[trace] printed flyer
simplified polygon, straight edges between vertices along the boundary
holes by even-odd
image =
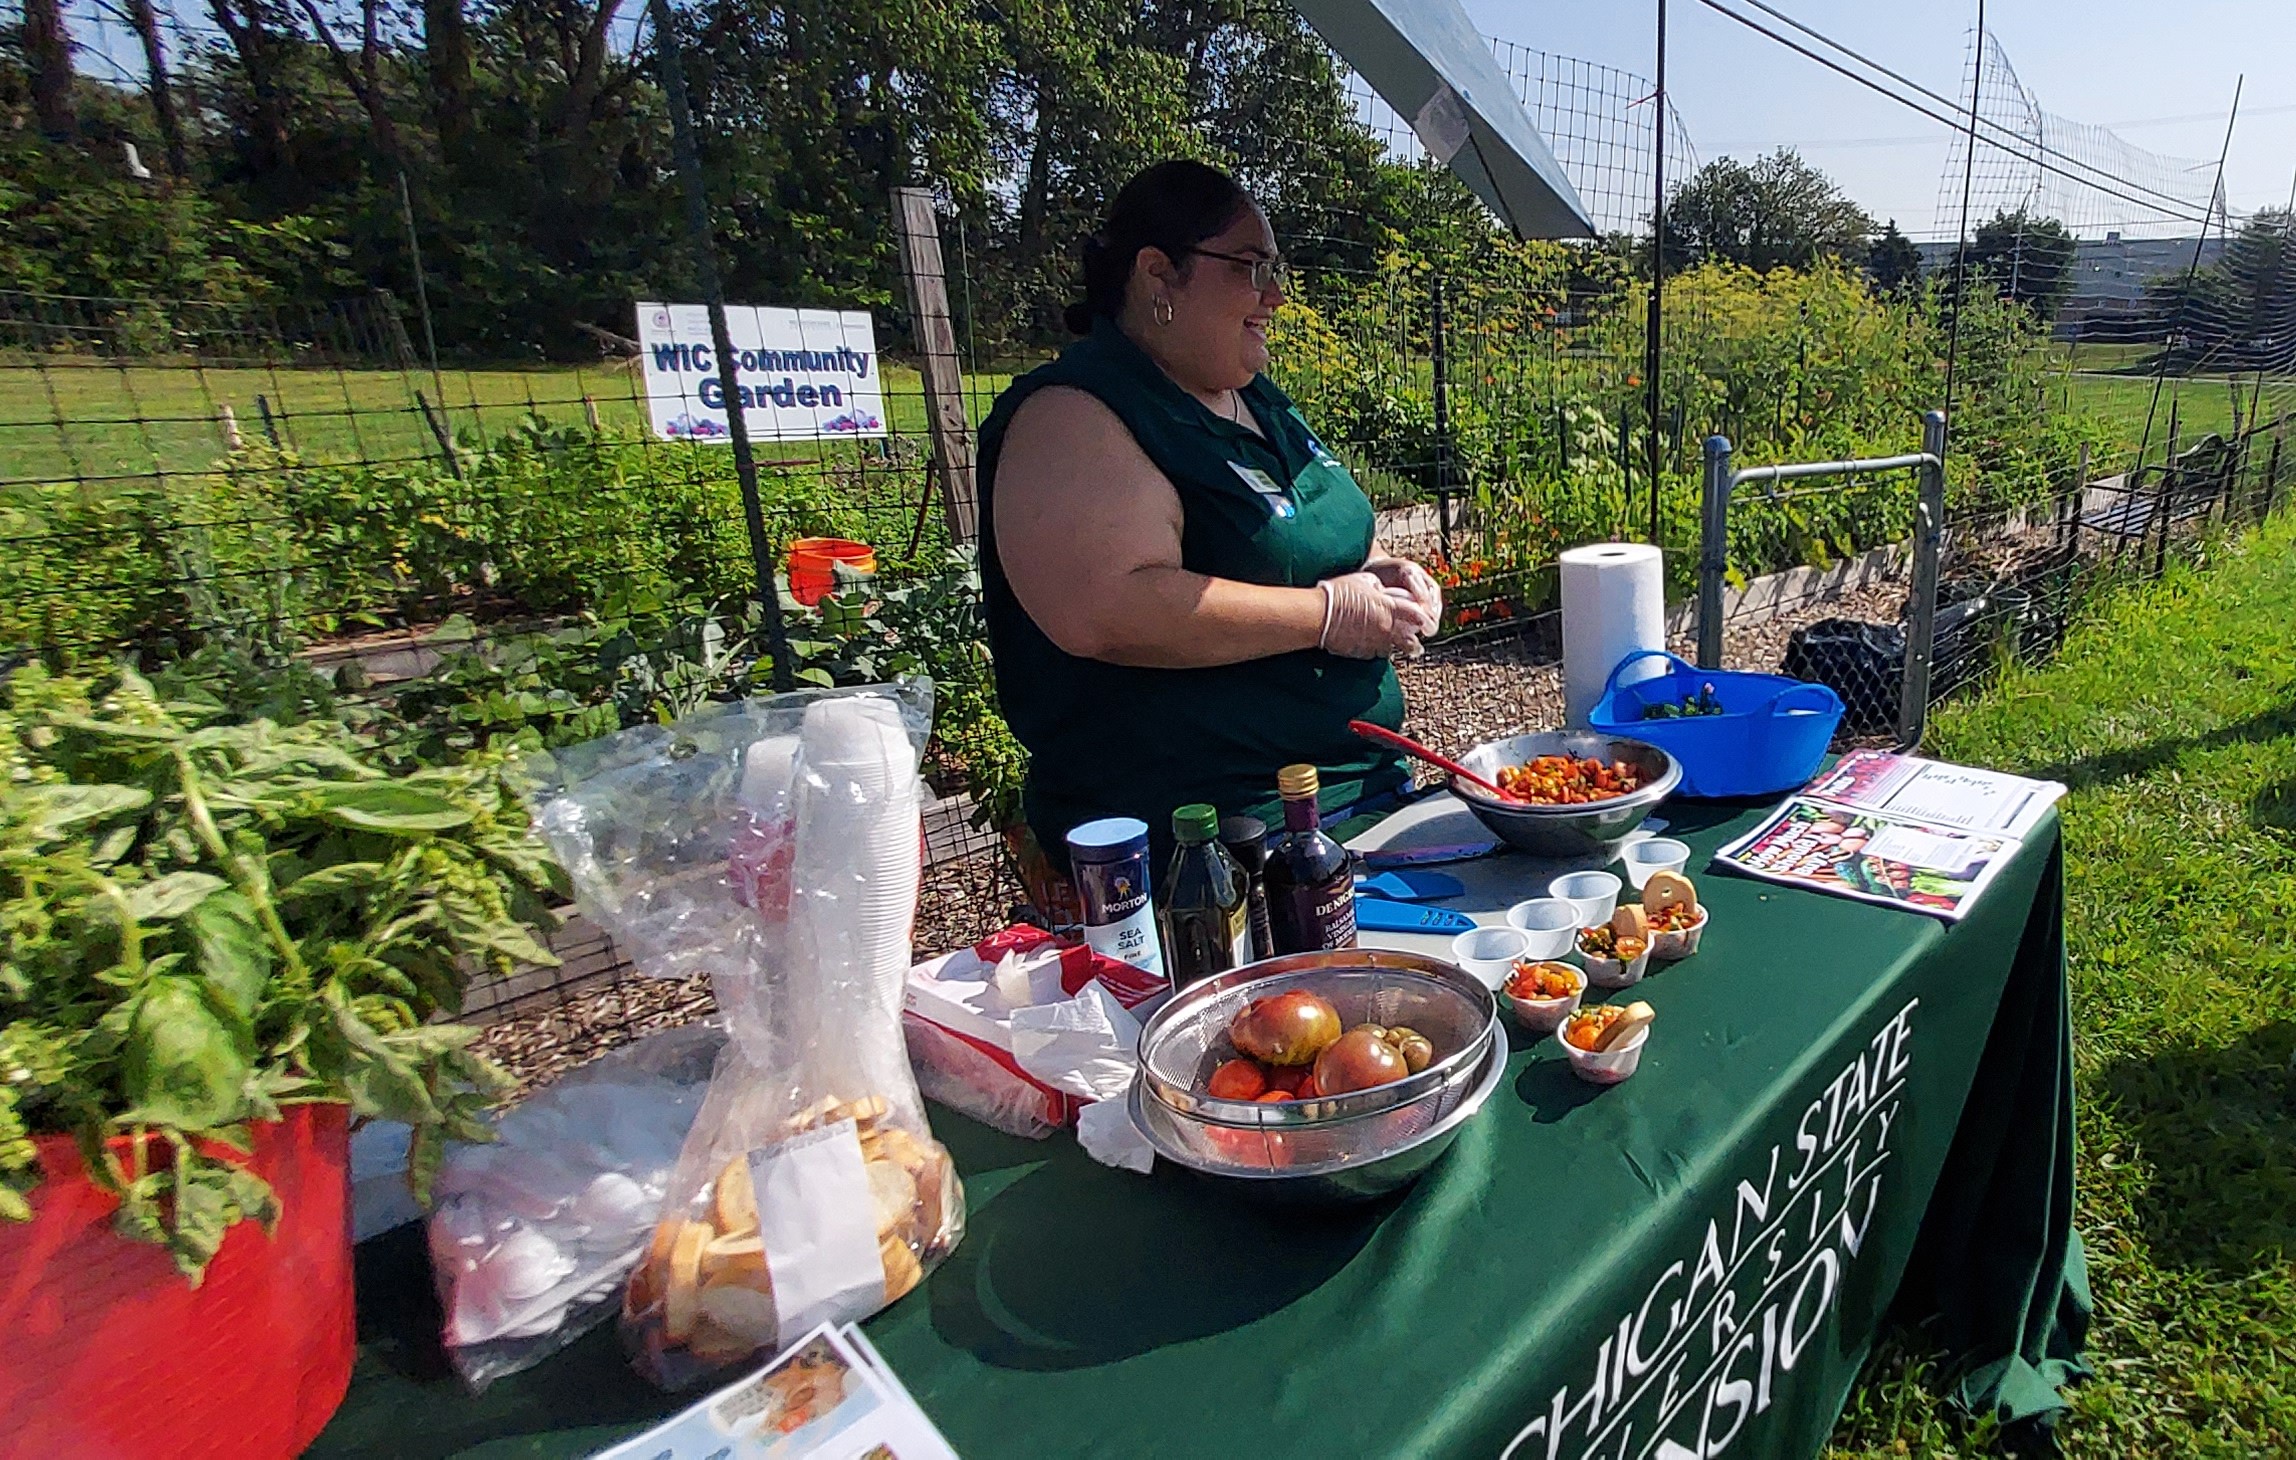
[[[1758,878],[1958,920],[2017,848],[2014,838],[1963,833],[1798,797],[1787,802],[1753,833],[1721,849],[1715,862]]]
[[[2021,840],[2065,792],[2064,785],[1877,750],[1859,750],[1849,753],[1805,787],[1806,796],[1925,825],[1948,827],[1967,832],[1993,832]]]
[[[1845,755],[1751,833],[1717,852],[1715,864],[1766,880],[1935,915],[1949,921],[1959,919],[2066,789],[2064,785],[1882,751],[1858,750]]]
[[[759,1370],[640,1436],[602,1452],[593,1460],[956,1460],[955,1453],[857,1328],[821,1325]]]

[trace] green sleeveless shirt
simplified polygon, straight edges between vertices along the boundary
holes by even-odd
[[[1352,718],[1400,729],[1404,706],[1396,674],[1387,660],[1353,660],[1312,649],[1218,667],[1191,669],[1125,667],[1065,654],[1035,625],[1011,592],[995,541],[995,476],[1004,433],[1024,400],[1054,384],[1086,390],[1111,410],[1177,491],[1184,513],[1182,564],[1189,571],[1255,584],[1302,587],[1360,568],[1376,535],[1373,508],[1346,468],[1326,449],[1282,390],[1260,375],[1241,391],[1266,439],[1209,411],[1174,382],[1111,321],[1103,318],[1092,334],[1006,389],[980,432],[981,563],[991,646],[1003,714],[1032,759],[1023,797],[1025,816],[1045,850],[1060,860],[1066,831],[1089,819],[1122,814],[1146,821],[1160,849],[1168,849],[1170,813],[1179,805],[1208,801],[1224,815],[1247,812],[1282,827],[1274,777],[1281,766],[1306,761],[1321,768],[1321,805],[1328,812],[1406,784],[1401,759],[1362,741],[1346,728]],[[1087,470],[1071,485],[1077,513],[1089,512],[1096,481]]]

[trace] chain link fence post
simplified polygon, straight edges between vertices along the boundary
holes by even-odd
[[[1731,482],[1731,442],[1719,433],[1705,439],[1698,597],[1698,665],[1711,670],[1721,668],[1723,647],[1722,592],[1727,560],[1728,501]]]
[[[1902,749],[1918,748],[1924,729],[1930,690],[1939,581],[1939,565],[1945,497],[1944,458],[1946,446],[1946,420],[1942,411],[1932,411],[1924,414],[1922,452],[1930,459],[1919,467],[1913,542],[1913,577],[1906,638],[1905,668],[1899,722],[1899,741]]]

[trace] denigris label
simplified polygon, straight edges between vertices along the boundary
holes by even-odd
[[[1358,940],[1352,877],[1345,874],[1330,885],[1292,889],[1271,896],[1271,914],[1277,901],[1283,902],[1285,916],[1276,918],[1278,943],[1286,953],[1321,951],[1356,947]]]

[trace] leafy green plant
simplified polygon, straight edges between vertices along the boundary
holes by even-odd
[[[1000,715],[987,643],[975,549],[950,547],[935,567],[897,580],[851,579],[840,569],[840,588],[810,609],[784,599],[800,681],[821,686],[889,680],[912,672],[930,675],[935,688],[935,736],[928,752],[952,779],[960,779],[975,797],[974,825],[996,829],[1016,823],[1027,756]]]
[[[32,1135],[69,1134],[94,1180],[119,1198],[118,1230],[163,1245],[195,1280],[232,1224],[276,1215],[274,1194],[254,1175],[199,1153],[195,1139],[244,1150],[249,1122],[276,1119],[287,1103],[330,1100],[414,1127],[411,1173],[425,1187],[448,1137],[485,1139],[479,1117],[501,1077],[467,1047],[475,1031],[431,1020],[457,1011],[471,969],[555,961],[538,940],[563,877],[526,834],[525,815],[502,760],[481,755],[456,766],[389,772],[340,721],[227,723],[210,705],[166,700],[131,672],[103,688],[28,667],[8,680],[0,722],[0,1174],[0,1218],[26,1219],[39,1172]],[[129,1137],[124,1159],[108,1142]]]

